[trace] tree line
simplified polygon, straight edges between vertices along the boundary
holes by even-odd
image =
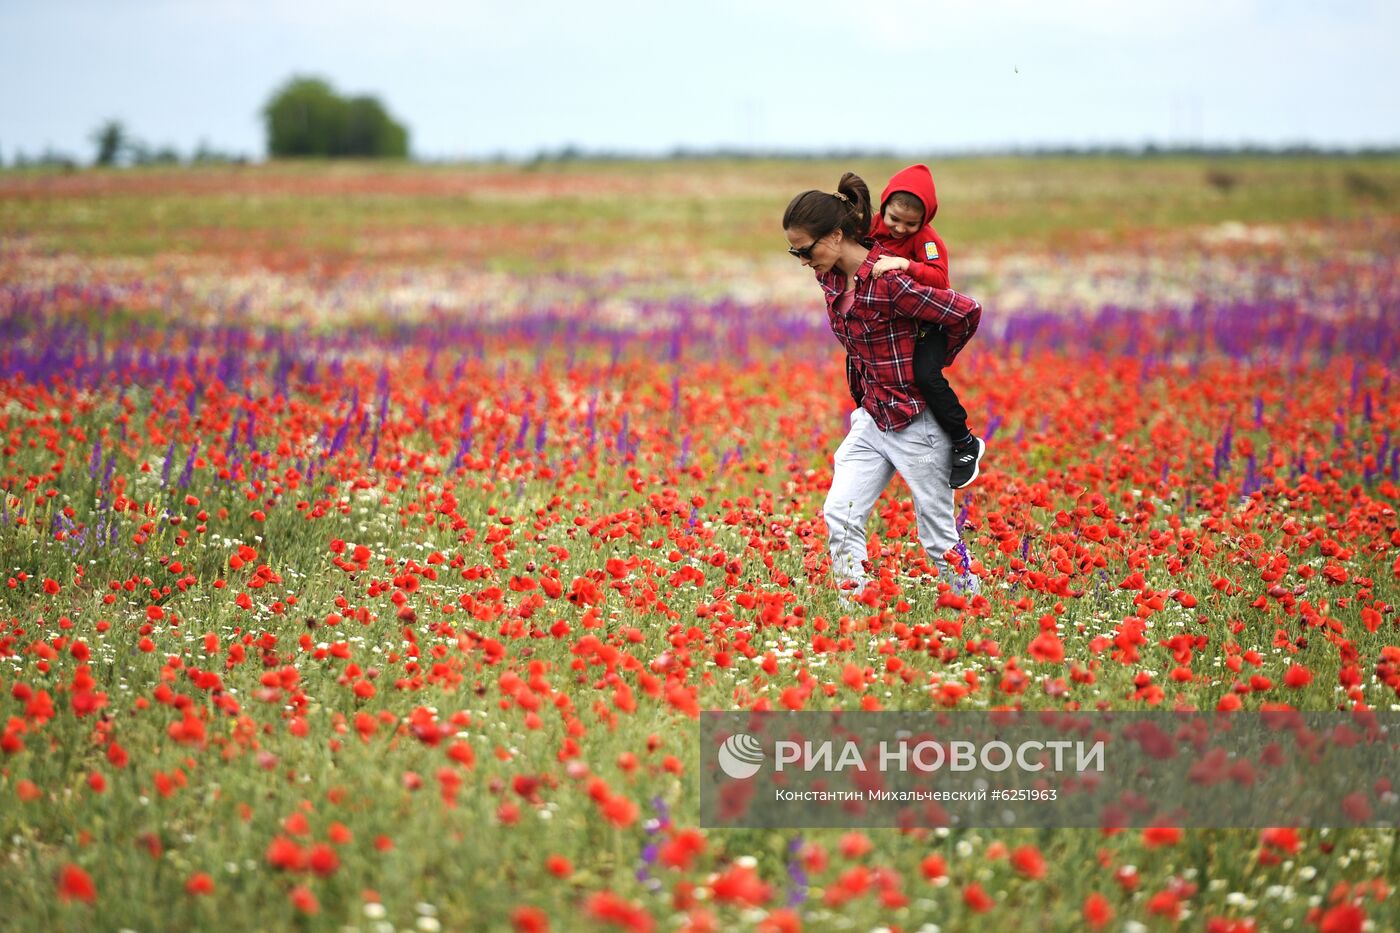
[[[298,76],[292,78],[272,94],[260,112],[265,128],[267,155],[272,158],[408,158],[409,134],[405,126],[393,118],[377,98],[370,95],[342,96],[324,79]],[[97,166],[177,164],[186,161],[172,145],[154,146],[135,136],[122,120],[107,119],[93,130],[89,138],[94,148],[92,164]],[[76,169],[81,163],[76,156],[50,148],[34,158],[17,151],[12,162],[15,167],[42,166]],[[197,164],[223,163],[241,164],[250,161],[247,155],[214,149],[202,141],[187,161]]]

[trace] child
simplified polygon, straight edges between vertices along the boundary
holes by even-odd
[[[889,271],[903,271],[920,284],[943,289],[949,288],[947,249],[939,236],[928,224],[937,212],[936,190],[928,167],[918,163],[895,174],[885,189],[870,234],[874,241],[896,255],[883,257],[875,263],[872,272],[877,277]],[[941,371],[954,361],[947,353],[947,336],[937,324],[922,327],[914,354],[914,378],[932,416],[953,442],[952,463],[949,485],[956,490],[969,485],[977,478],[986,443],[968,431],[966,411]]]

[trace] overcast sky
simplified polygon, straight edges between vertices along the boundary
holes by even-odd
[[[866,5],[850,0],[704,0],[700,2],[585,0],[0,0],[0,159],[55,149],[90,159],[92,130],[106,118],[120,119],[137,138],[188,153],[202,140],[215,148],[260,157],[266,152],[259,110],[274,90],[293,75],[324,76],[343,94],[374,93],[409,129],[412,152],[426,158],[527,154],[571,144],[587,149],[661,154],[679,146],[799,150],[876,147],[915,154],[1045,144],[1307,143],[1344,146],[1400,144],[1400,2],[1359,0],[1333,4],[1287,0],[1059,0],[904,0]]]

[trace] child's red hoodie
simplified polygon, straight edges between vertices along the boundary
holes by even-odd
[[[927,165],[917,164],[902,170],[894,175],[882,194],[870,233],[873,239],[892,253],[909,260],[911,264],[907,272],[914,280],[928,286],[945,289],[950,288],[947,249],[939,236],[929,225],[937,210],[936,188]],[[905,191],[919,198],[925,206],[924,224],[919,231],[902,239],[895,238],[886,225],[883,218],[884,207],[891,195],[898,191]]]

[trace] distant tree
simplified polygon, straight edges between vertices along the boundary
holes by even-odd
[[[244,164],[249,160],[242,154],[225,152],[212,147],[207,140],[201,139],[191,158],[191,162],[195,164]]]
[[[90,136],[97,147],[95,166],[111,166],[115,164],[130,141],[124,125],[118,120],[112,119],[102,123]]]
[[[139,140],[132,142],[129,146],[131,164],[139,166],[179,164],[180,156],[173,146],[167,145],[156,149]]]
[[[267,130],[268,152],[272,157],[406,157],[408,150],[408,134],[404,127],[392,119],[379,101],[369,96],[342,99],[324,79],[295,77],[273,95],[263,110]]]
[[[27,160],[26,165],[44,168],[56,168],[61,169],[66,173],[75,171],[79,164],[78,159],[69,154],[49,147],[35,159]]]
[[[269,154],[275,157],[300,156],[331,156],[337,154],[345,123],[345,104],[325,81],[311,78],[294,78],[272,97],[263,110],[266,123]]]
[[[347,155],[353,155],[403,158],[407,156],[407,133],[404,127],[394,121],[377,99],[367,96],[360,96],[347,100],[346,106],[345,146]]]

